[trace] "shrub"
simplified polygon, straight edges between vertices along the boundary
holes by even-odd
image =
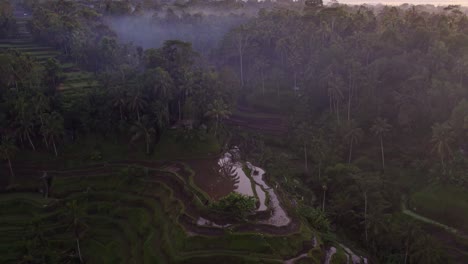
[[[253,213],[256,207],[256,201],[254,197],[241,194],[240,193],[232,192],[218,201],[213,203],[211,206],[211,208],[217,211],[235,218],[245,219],[249,214]]]
[[[330,228],[330,223],[324,212],[318,209],[312,207],[306,206],[300,206],[299,211],[300,215],[304,217],[308,222],[310,226],[319,231],[324,232],[329,232]]]

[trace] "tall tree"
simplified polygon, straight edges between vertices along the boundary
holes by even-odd
[[[350,144],[349,149],[348,163],[351,163],[352,158],[353,146],[358,143],[361,139],[363,135],[363,130],[357,126],[356,122],[353,120],[349,121],[347,127],[347,132],[345,136],[349,143]]]
[[[77,250],[78,256],[80,263],[84,263],[84,261],[81,253],[80,240],[83,235],[84,231],[88,228],[84,220],[86,213],[86,211],[84,207],[79,205],[76,200],[72,200],[72,201],[67,203],[67,209],[68,209],[67,213],[69,218],[71,222],[70,226],[71,226],[76,243]]]
[[[432,136],[431,141],[433,145],[432,151],[437,153],[440,159],[442,167],[442,171],[445,177],[446,171],[446,161],[452,154],[452,150],[451,145],[454,141],[452,129],[450,125],[446,123],[443,124],[437,123],[432,126]]]
[[[53,113],[44,115],[44,125],[41,130],[43,131],[41,132],[44,136],[52,145],[54,149],[55,156],[58,156],[58,153],[56,143],[64,134],[64,120],[62,116],[57,112],[51,112]]]
[[[384,150],[383,139],[386,134],[391,130],[392,126],[388,123],[386,119],[378,117],[374,122],[371,128],[371,130],[375,135],[379,137],[381,150],[382,168],[384,171],[385,169],[385,163]]]
[[[44,125],[44,121],[43,119],[44,113],[45,113],[50,110],[50,101],[48,97],[41,93],[39,93],[32,99],[32,103],[34,107],[34,112],[39,118],[39,119],[41,127],[41,130]],[[43,137],[44,142],[46,145],[46,147],[48,147],[48,143],[44,135]]]
[[[118,87],[117,87],[113,90],[112,95],[112,104],[114,108],[118,109],[120,117],[120,120],[123,121],[124,119],[124,114],[128,104],[128,97],[126,92],[124,88]]]
[[[12,158],[15,154],[17,149],[13,142],[11,137],[5,136],[3,136],[1,141],[0,148],[0,157],[8,162],[8,164],[10,172],[10,184],[13,184],[15,180],[15,175],[12,167],[11,160]]]
[[[131,97],[129,103],[130,109],[137,114],[137,120],[139,123],[140,119],[140,113],[145,109],[147,105],[147,101],[145,99],[143,95],[140,91],[136,91]]]
[[[215,119],[215,124],[214,135],[216,136],[217,134],[219,125],[222,120],[228,118],[231,114],[230,110],[229,112],[229,107],[220,99],[215,99],[213,103],[208,106],[208,110],[205,115],[211,118]]]
[[[132,137],[130,141],[132,143],[143,137],[145,141],[146,147],[146,154],[150,155],[150,145],[153,135],[157,132],[151,124],[148,116],[143,116],[141,121],[137,121],[130,129],[131,135],[132,133]]]
[[[299,140],[302,146],[304,154],[304,167],[306,172],[310,171],[309,170],[308,165],[308,148],[310,145],[313,139],[312,131],[312,127],[309,124],[305,123],[301,123],[298,127],[296,131],[297,137]]]

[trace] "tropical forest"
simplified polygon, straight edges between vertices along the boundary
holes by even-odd
[[[442,1],[406,3],[382,0],[382,4],[355,1],[289,0],[0,0],[0,263],[136,263],[158,263],[413,264],[468,264],[468,2],[455,5]]]

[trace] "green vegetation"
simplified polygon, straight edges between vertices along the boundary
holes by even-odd
[[[251,196],[247,196],[234,192],[233,192],[215,202],[211,205],[212,209],[222,212],[224,214],[228,215],[232,218],[236,218],[245,219],[248,215],[253,213],[256,207],[256,199]]]
[[[411,196],[410,208],[417,213],[458,229],[462,230],[466,232],[468,229],[468,197],[465,189],[454,186],[443,186],[438,185],[434,186],[430,186],[416,193]]]
[[[0,262],[86,263],[209,263],[218,262],[275,263],[301,256],[298,262],[321,263],[330,247],[338,248],[330,263],[344,263],[350,255],[345,244],[373,263],[443,264],[467,262],[468,164],[468,53],[467,8],[458,6],[349,6],[333,2],[325,6],[322,0],[292,1],[137,1],[66,1],[0,0],[0,211]],[[250,162],[265,170],[263,180],[269,185],[268,210],[256,212],[257,198],[232,193],[216,202],[208,195],[211,189],[233,191],[237,183],[232,166],[215,163],[220,154],[237,146],[231,160],[242,163]],[[195,185],[194,174],[204,182],[203,188]],[[447,232],[446,227],[456,227],[460,232]],[[257,194],[248,168],[244,168]]]
[[[152,172],[148,175],[136,168],[129,167],[121,170],[118,177],[113,173],[100,175],[90,170],[86,178],[73,176],[73,171],[69,172],[70,176],[55,178],[52,187],[52,198],[46,200],[35,194],[0,194],[0,208],[10,217],[2,219],[1,258],[2,263],[14,262],[19,258],[77,261],[79,258],[76,240],[80,241],[81,253],[86,262],[106,262],[110,261],[127,262],[173,262],[211,261],[222,255],[230,258],[254,263],[259,260],[275,262],[281,261],[281,256],[288,256],[301,249],[301,239],[306,239],[308,232],[304,230],[300,235],[292,234],[288,236],[280,237],[251,233],[227,233],[222,236],[187,236],[184,225],[180,221],[180,216],[184,211],[184,201],[166,185],[164,180]],[[31,221],[17,221],[26,215],[30,217]],[[152,182],[153,178],[162,180]],[[73,228],[68,228],[72,224]]]

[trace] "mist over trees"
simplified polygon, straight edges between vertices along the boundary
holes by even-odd
[[[352,241],[378,263],[450,263],[441,241],[421,226],[409,221],[402,208],[406,197],[429,186],[466,190],[468,184],[468,18],[463,7],[403,6],[349,6],[336,3],[323,6],[322,1],[185,1],[17,1],[32,17],[20,25],[16,21],[13,1],[0,0],[0,38],[6,39],[0,54],[0,157],[8,166],[10,184],[16,183],[15,160],[24,153],[51,155],[58,160],[68,145],[79,144],[89,137],[116,138],[130,150],[143,153],[144,157],[163,156],[172,149],[159,149],[163,136],[171,133],[183,149],[189,149],[187,142],[207,143],[209,138],[219,146],[238,143],[245,155],[265,168],[268,177],[296,203],[291,209],[326,237],[339,236]],[[450,219],[458,229],[466,228],[458,210],[444,209],[441,219]],[[273,135],[256,131],[253,124],[275,130],[275,120],[284,120],[285,134]],[[11,41],[19,25],[23,33],[19,42]],[[77,244],[81,241],[79,230],[74,230]],[[100,152],[93,152],[91,160],[100,159]],[[230,116],[237,116],[238,122],[229,123]],[[34,44],[31,52],[23,52]]]

